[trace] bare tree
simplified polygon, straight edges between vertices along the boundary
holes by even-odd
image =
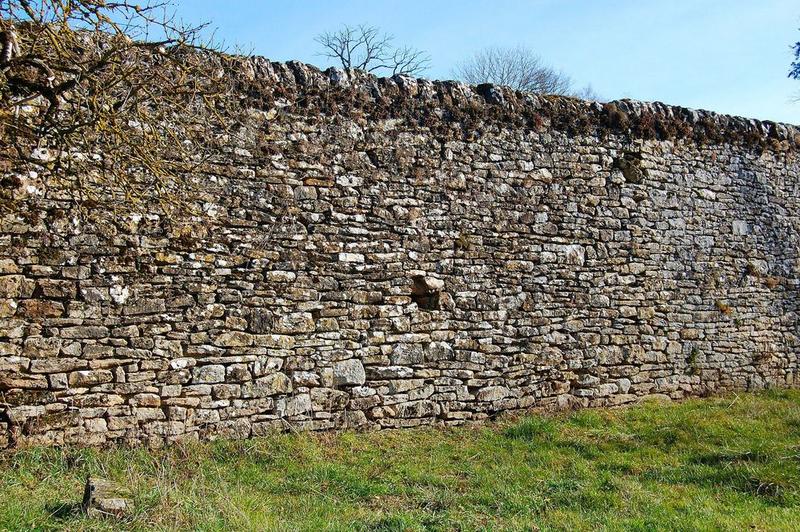
[[[582,88],[576,91],[572,95],[575,97],[585,100],[597,102],[603,102],[604,98],[599,95],[590,83]]]
[[[157,199],[164,206],[180,205],[188,174],[204,160],[207,143],[200,131],[218,123],[220,95],[228,90],[221,74],[211,66],[209,46],[201,37],[203,26],[188,27],[176,20],[169,1],[145,0],[136,4],[123,0],[5,0],[0,2],[0,123],[0,208],[13,208],[20,189],[35,190],[54,184],[80,202],[112,198],[112,207]]]
[[[394,37],[382,32],[374,26],[361,25],[354,27],[346,25],[335,31],[324,33],[316,37],[315,41],[322,46],[321,55],[337,61],[347,70],[354,69],[374,73],[378,72],[393,75],[400,74],[419,75],[429,67],[430,57],[427,53],[408,46],[394,47],[392,43]]]
[[[460,80],[472,84],[491,83],[510,87],[517,90],[540,93],[566,95],[571,93],[572,83],[569,77],[545,65],[539,56],[529,49],[521,46],[512,48],[501,48],[495,47],[483,49],[457,67],[455,74]]]

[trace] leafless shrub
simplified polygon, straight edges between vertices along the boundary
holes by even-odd
[[[47,189],[44,176],[63,194],[83,203],[108,201],[113,208],[144,202],[158,201],[167,211],[182,204],[191,173],[208,157],[209,143],[204,133],[215,126],[224,127],[220,97],[228,90],[221,68],[225,58],[211,50],[212,46],[201,38],[203,26],[188,27],[176,20],[169,1],[152,0],[136,4],[123,0],[113,2],[106,0],[12,0],[0,2],[0,161],[0,176],[5,176],[0,191],[0,208],[13,209],[18,202],[20,188],[36,191],[38,187]],[[208,61],[213,54],[219,61]]]

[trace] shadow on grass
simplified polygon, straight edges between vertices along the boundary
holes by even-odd
[[[54,519],[61,521],[71,520],[79,517],[83,515],[81,504],[72,502],[63,503],[59,503],[49,503],[45,506],[44,510]]]
[[[768,462],[770,457],[765,453],[758,451],[745,451],[741,452],[729,451],[721,451],[717,452],[710,452],[697,455],[691,457],[689,463],[693,464],[724,467],[741,463],[755,462],[756,463],[764,463]]]

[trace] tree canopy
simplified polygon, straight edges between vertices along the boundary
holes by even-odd
[[[394,47],[393,36],[382,32],[377,27],[364,25],[352,26],[344,25],[338,30],[321,34],[314,39],[322,48],[321,55],[338,61],[345,70],[354,69],[374,73],[419,75],[427,69],[430,62],[429,54],[408,46]]]
[[[572,83],[569,77],[544,64],[541,58],[531,50],[521,46],[511,48],[492,47],[481,50],[465,61],[456,68],[455,74],[460,80],[472,84],[491,83],[510,87],[517,90],[540,93],[566,95],[572,91]]]

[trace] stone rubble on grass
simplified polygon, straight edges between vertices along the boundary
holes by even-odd
[[[127,493],[117,484],[111,481],[94,477],[88,477],[85,486],[83,499],[81,507],[84,513],[92,517],[107,517],[109,516],[118,518],[130,511],[130,501],[123,496]]]

